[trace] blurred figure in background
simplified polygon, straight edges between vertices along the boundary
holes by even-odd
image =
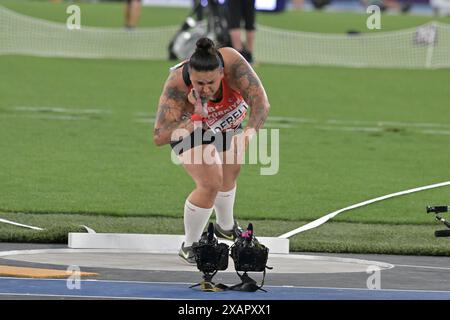
[[[293,0],[291,1],[292,9],[295,10],[302,10],[304,6],[304,0]]]
[[[311,2],[314,8],[318,10],[322,10],[323,9],[332,2],[330,1],[332,0],[311,0]]]
[[[141,0],[126,0],[125,13],[125,28],[128,30],[132,30],[136,28],[138,24],[140,16],[141,10]]]
[[[253,53],[255,34],[255,19],[256,13],[255,4],[255,0],[228,0],[229,20],[228,24],[232,47],[235,49],[251,64],[253,63]],[[245,46],[242,42],[241,37],[241,20],[243,20],[245,24],[246,36],[246,41]]]
[[[201,0],[193,0],[193,10],[196,14],[196,18],[198,22],[199,21],[203,20],[203,6],[201,4]]]
[[[362,0],[363,4],[367,7],[371,5],[376,5],[381,8],[379,10],[384,11],[388,9],[405,13],[409,11],[411,7],[411,4],[407,3],[401,3],[396,0]]]
[[[430,4],[433,10],[433,12],[435,16],[450,16],[450,0],[430,0]]]

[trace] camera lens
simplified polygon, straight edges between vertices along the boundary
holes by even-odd
[[[436,213],[447,212],[448,210],[448,206],[428,206],[426,207],[427,213]]]

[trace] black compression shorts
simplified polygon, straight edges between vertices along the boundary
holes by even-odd
[[[183,152],[193,148],[200,145],[204,145],[213,144],[219,152],[224,152],[230,149],[233,136],[238,133],[242,131],[242,125],[239,125],[236,129],[232,130],[228,130],[224,132],[220,132],[215,134],[210,130],[207,131],[203,129],[197,129],[188,136],[183,139],[178,141],[174,141],[170,142],[172,148],[176,155],[181,155]],[[198,139],[195,139],[196,135]]]
[[[229,22],[228,29],[236,29],[240,28],[241,24],[241,20],[243,19],[245,23],[245,29],[249,31],[255,30],[255,0],[228,0],[229,18]]]

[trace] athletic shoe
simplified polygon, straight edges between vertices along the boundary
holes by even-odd
[[[235,220],[234,219],[234,224],[232,229],[230,230],[224,230],[216,223],[214,223],[214,232],[217,237],[220,238],[228,240],[233,241],[238,237],[239,237],[242,232],[242,230],[238,225],[237,221]]]
[[[184,246],[184,242],[183,242],[178,254],[181,259],[185,262],[189,264],[196,264],[196,262],[192,246],[186,247]]]

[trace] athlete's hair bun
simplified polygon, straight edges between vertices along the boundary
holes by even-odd
[[[211,54],[215,54],[215,45],[214,43],[211,39],[204,37],[202,38],[200,38],[196,43],[197,50],[205,51],[211,53]]]
[[[211,71],[216,69],[220,67],[220,62],[218,56],[218,51],[212,39],[204,37],[197,40],[196,45],[196,49],[190,58],[189,63],[190,67],[197,71]]]

